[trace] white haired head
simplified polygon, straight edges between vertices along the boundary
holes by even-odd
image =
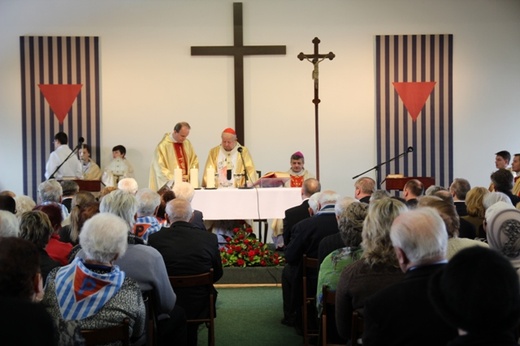
[[[128,230],[126,222],[119,217],[109,213],[99,213],[86,221],[79,236],[80,244],[86,255],[86,259],[97,261],[103,263],[110,263],[119,257],[123,256],[126,251],[128,242],[127,243]]]
[[[445,258],[447,247],[448,235],[444,221],[435,209],[428,207],[423,207],[400,214],[394,221],[391,227],[390,236],[393,246],[400,249],[404,252],[411,263],[416,264],[423,264],[440,257]]]
[[[125,191],[129,193],[134,194],[138,191],[138,185],[137,181],[133,178],[122,178],[118,183],[118,189]]]
[[[8,211],[0,210],[0,238],[5,237],[19,237],[19,221],[17,217],[12,213]]]
[[[178,182],[173,185],[172,190],[177,198],[183,198],[191,202],[193,198],[195,192],[193,187],[190,183],[186,182]]]
[[[123,219],[128,225],[128,230],[132,229],[135,222],[134,217],[137,211],[137,202],[136,198],[133,194],[126,192],[122,190],[115,190],[110,193],[102,198],[99,208],[100,212],[111,213],[116,215]]]

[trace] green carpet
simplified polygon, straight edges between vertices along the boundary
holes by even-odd
[[[217,317],[215,321],[215,334],[216,346],[238,345],[265,346],[285,346],[300,345],[304,342],[302,336],[297,335],[294,328],[285,326],[280,323],[282,316],[282,292],[281,287],[256,287],[252,288],[218,288],[217,311]],[[207,346],[207,328],[199,329],[198,346]]]

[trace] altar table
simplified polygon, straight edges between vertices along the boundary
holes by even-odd
[[[256,220],[263,219],[280,219],[285,217],[284,213],[286,209],[293,207],[302,203],[301,192],[301,188],[293,188],[278,187],[274,188],[267,188],[235,189],[237,188],[209,190],[207,189],[196,190],[192,202],[193,209],[202,211],[205,220],[215,220],[252,219]]]

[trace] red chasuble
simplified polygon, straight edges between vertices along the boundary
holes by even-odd
[[[299,176],[291,175],[291,187],[302,187],[304,179],[304,176]]]

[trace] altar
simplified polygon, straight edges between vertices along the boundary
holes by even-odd
[[[299,205],[302,201],[301,194],[301,188],[291,188],[280,187],[276,188],[263,188],[241,189],[234,188],[214,189],[204,189],[196,190],[192,202],[193,209],[202,211],[205,220],[216,220],[251,219],[255,220],[266,219],[280,219],[284,218],[284,213],[286,209]]]

